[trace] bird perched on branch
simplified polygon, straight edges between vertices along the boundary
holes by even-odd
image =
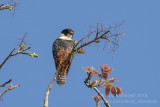
[[[57,75],[56,80],[57,78],[57,84],[61,86],[65,84],[66,80],[66,77],[69,71],[73,57],[73,55],[71,55],[68,59],[68,56],[71,52],[73,48],[75,43],[72,39],[74,32],[72,29],[66,29],[62,30],[60,37],[54,41],[52,49],[53,53],[53,55],[55,63]],[[78,53],[84,54],[82,53],[84,53],[82,49],[80,49]],[[66,62],[65,63],[65,64],[62,63]]]

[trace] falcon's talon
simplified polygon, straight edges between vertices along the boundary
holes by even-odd
[[[64,67],[63,62],[64,61],[60,61],[59,66],[60,68],[61,66]]]

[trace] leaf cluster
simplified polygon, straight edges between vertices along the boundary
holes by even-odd
[[[95,69],[93,67],[89,67],[83,68],[87,73],[88,74],[88,78],[86,79],[86,83],[87,82],[89,83],[89,87],[93,88],[94,87],[104,87],[105,89],[105,94],[107,98],[110,92],[116,97],[116,95],[120,95],[122,93],[122,89],[118,86],[114,86],[113,83],[115,81],[119,82],[118,81],[118,80],[119,79],[115,78],[108,79],[109,75],[113,70],[114,69],[110,69],[110,67],[106,64],[102,65],[104,66],[99,66],[100,70],[101,68],[101,73],[100,73]],[[91,78],[94,76],[95,76],[99,79],[96,80],[93,80],[92,82]]]

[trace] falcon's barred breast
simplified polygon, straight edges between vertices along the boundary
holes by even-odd
[[[68,57],[68,56],[72,50],[73,49],[73,45],[74,43],[72,39],[73,34],[73,30],[71,29],[64,29],[61,33],[61,35],[58,39],[57,38],[53,44],[53,47],[52,48],[54,60],[55,60],[56,72],[58,72],[57,79],[56,77],[57,81],[57,84],[62,86],[63,85],[64,85],[66,81],[66,77],[69,71],[70,66],[73,58],[73,55],[71,55],[71,56],[67,61],[64,66],[63,63]],[[58,67],[60,69],[61,67],[61,70],[57,71]]]

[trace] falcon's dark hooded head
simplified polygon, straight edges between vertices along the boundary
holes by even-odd
[[[60,38],[63,39],[68,40],[72,40],[72,39],[74,32],[72,29],[65,29],[63,30],[62,30]]]

